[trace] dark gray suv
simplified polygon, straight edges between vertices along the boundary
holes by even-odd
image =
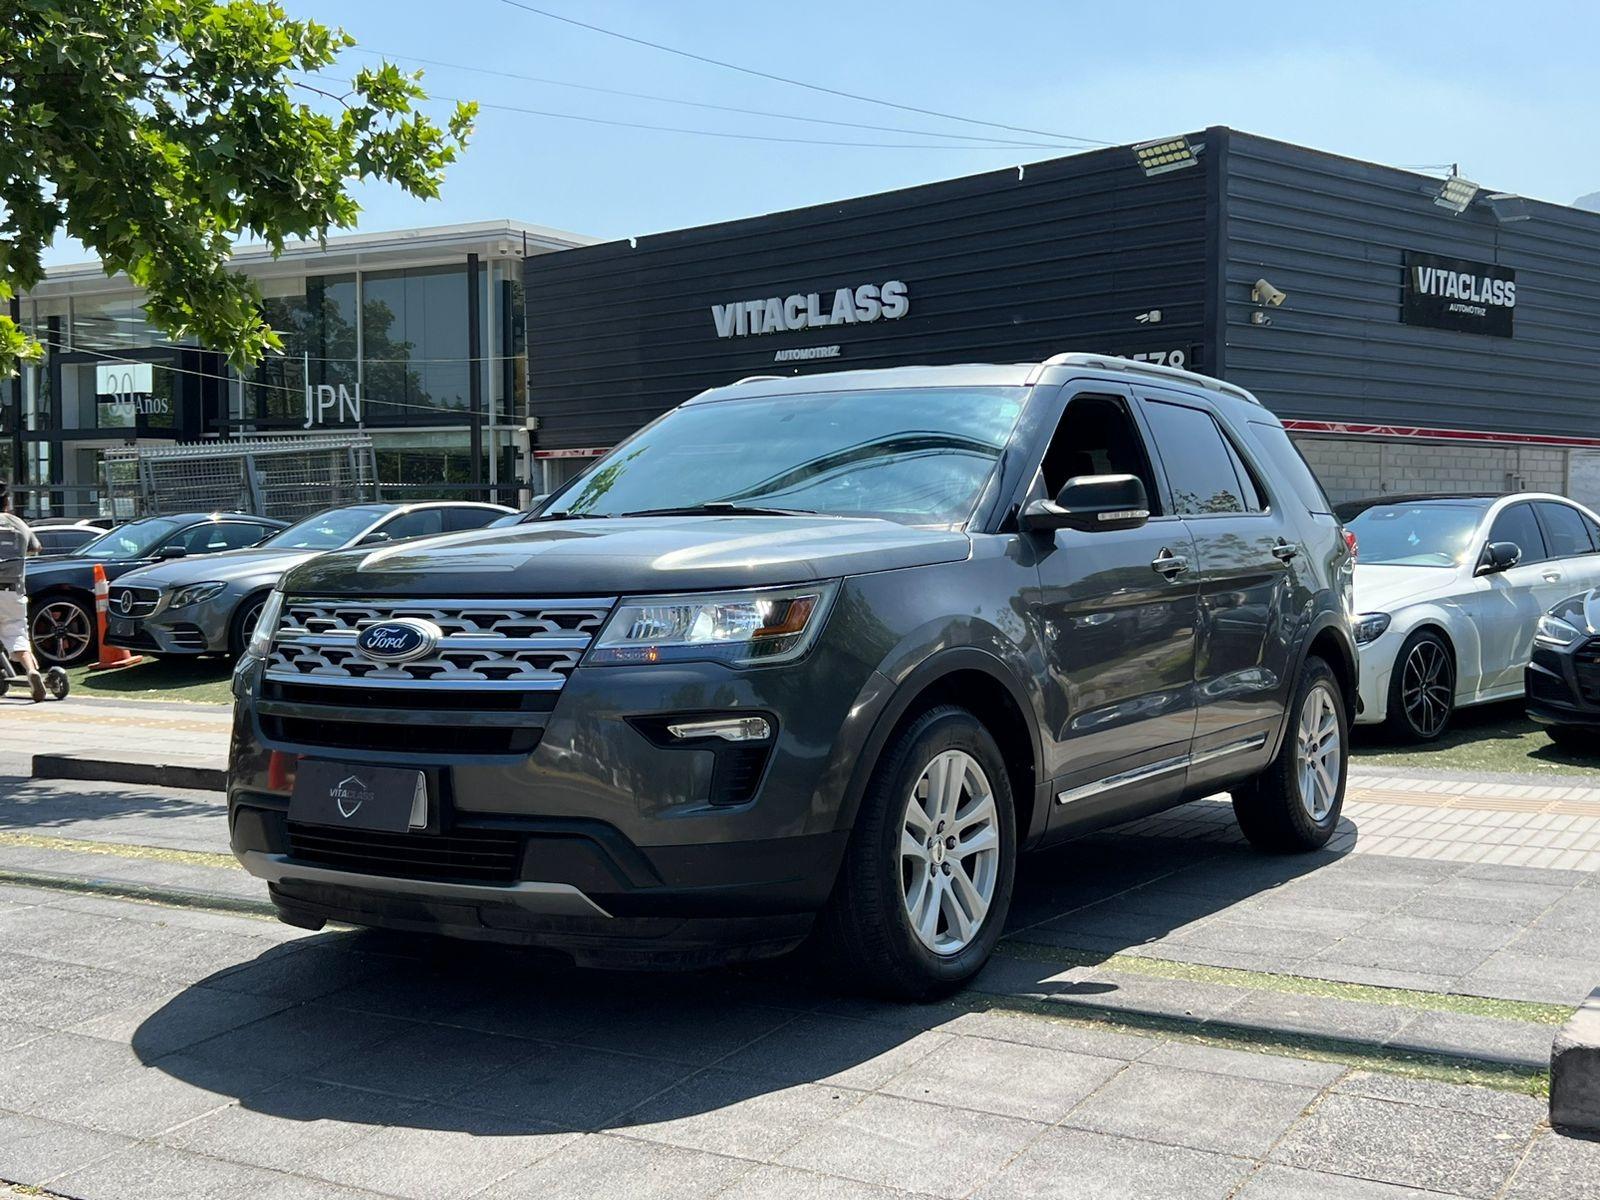
[[[1245,391],[1198,375],[1078,353],[1035,365],[916,368],[749,380],[701,394],[631,437],[517,526],[321,556],[287,573],[238,669],[229,789],[232,847],[290,923],[316,929],[329,920],[557,948],[582,964],[678,967],[778,954],[814,935],[854,979],[887,994],[926,998],[969,980],[992,951],[1008,914],[1017,853],[1225,790],[1250,841],[1272,851],[1320,847],[1339,819],[1358,666],[1349,624],[1350,549],[1324,495],[1277,420]]]

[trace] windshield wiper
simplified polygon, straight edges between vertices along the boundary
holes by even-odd
[[[549,521],[593,519],[608,519],[614,514],[604,513],[575,512],[568,510],[558,511],[532,517],[516,523],[537,523]]]
[[[715,515],[734,516],[812,516],[821,515],[813,510],[743,505],[724,501],[714,501],[700,504],[630,511],[621,515],[627,517]]]

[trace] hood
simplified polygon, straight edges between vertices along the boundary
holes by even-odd
[[[53,556],[48,558],[42,557],[28,560],[26,568],[26,581],[29,588],[33,589],[57,582],[76,582],[91,577],[94,564],[99,560],[68,556]]]
[[[285,583],[289,591],[307,594],[391,596],[588,596],[716,590],[800,582],[961,560],[968,556],[971,542],[964,533],[913,528],[884,520],[855,518],[690,516],[562,520],[483,530],[380,547],[325,554],[293,571]]]
[[[1460,590],[1460,570],[1456,568],[1363,564],[1358,561],[1354,574],[1354,602],[1357,613],[1388,612],[1408,604],[1431,600],[1454,594]]]
[[[314,550],[256,550],[244,549],[196,556],[156,563],[123,576],[129,584],[151,587],[172,588],[204,582],[229,582],[256,577],[272,578],[319,553]]]

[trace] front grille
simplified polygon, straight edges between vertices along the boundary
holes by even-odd
[[[120,584],[110,587],[108,594],[109,613],[119,617],[142,618],[153,614],[159,606],[161,589]]]
[[[1590,703],[1600,704],[1600,638],[1593,638],[1577,649],[1573,654],[1576,678],[1579,690],[1584,700]]]
[[[614,599],[372,601],[295,598],[284,605],[267,662],[268,680],[373,688],[559,691],[612,609]],[[401,617],[421,618],[443,631],[436,647],[421,659],[397,664],[379,663],[365,657],[355,646],[359,633],[370,625]]]
[[[298,861],[352,872],[418,880],[507,883],[517,879],[523,843],[522,836],[513,832],[457,827],[447,834],[391,833],[320,826],[288,822],[290,856]]]

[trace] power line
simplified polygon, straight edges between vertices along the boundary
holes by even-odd
[[[388,59],[397,59],[435,67],[622,97],[750,116],[873,131],[928,137],[956,138],[964,141],[981,142],[1037,148],[1037,144],[992,137],[836,120],[776,111],[713,103],[632,91],[439,60],[414,55],[396,54],[354,46],[357,52]]]
[[[1060,150],[1068,148],[1052,143],[1027,143],[1011,141],[991,144],[907,143],[892,143],[800,138],[673,126],[613,119],[472,99],[480,108],[613,127],[756,142],[836,147],[884,149],[987,150],[1011,150],[1019,148]],[[435,102],[458,103],[467,102],[467,98],[431,93],[426,100]],[[338,83],[321,75],[304,76],[318,83]]]
[[[658,43],[535,7],[518,0],[501,0],[507,5],[527,12],[614,38],[724,69],[829,95],[944,119],[1037,136],[1101,146],[1109,146],[1115,144],[1097,139],[1023,127],[948,113],[847,91],[783,76]]]
[[[479,100],[477,104],[481,108],[623,128],[761,142],[821,146],[885,149],[988,150],[1008,150],[1020,148],[1060,150],[1066,148],[1056,144],[1008,142],[995,144],[891,143],[798,138],[670,126],[610,119],[538,109]],[[462,102],[462,98],[431,94],[428,99],[456,103]]]

